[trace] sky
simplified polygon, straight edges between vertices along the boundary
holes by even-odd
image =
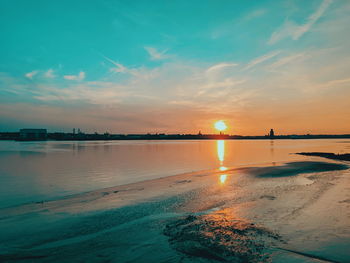
[[[0,8],[0,131],[16,131],[21,128],[46,128],[50,131],[71,131],[75,127],[87,132],[134,133],[213,133],[215,120],[225,120],[230,134],[255,135],[267,134],[270,128],[274,128],[276,134],[335,134],[350,133],[350,0],[287,0],[283,1],[267,0],[234,1],[230,0],[160,0],[111,1],[73,0],[1,0]]]

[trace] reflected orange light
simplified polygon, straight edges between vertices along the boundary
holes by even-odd
[[[222,166],[218,169],[221,171],[225,171],[229,168]]]
[[[219,179],[221,184],[224,184],[227,178],[227,175],[226,174],[222,174],[222,176],[221,174]]]
[[[220,162],[220,164],[222,164],[224,160],[225,148],[225,141],[223,140],[218,140],[217,143],[217,150],[218,158]]]
[[[224,159],[225,155],[225,141],[223,140],[217,140],[217,153],[219,161],[220,161],[220,165],[219,170],[222,171],[226,171],[227,169],[227,167],[223,166]],[[227,174],[221,174],[219,178],[220,184],[224,184],[227,178]]]

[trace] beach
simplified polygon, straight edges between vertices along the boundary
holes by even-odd
[[[1,209],[0,214],[0,261],[5,262],[67,262],[67,258],[71,262],[348,262],[350,254],[347,249],[350,243],[349,209],[350,205],[349,185],[350,171],[346,161],[332,161],[317,157],[304,157],[304,161],[274,163],[270,165],[244,166],[237,168],[215,169],[176,175],[71,195],[55,200],[35,202]]]
[[[350,1],[323,0],[247,1],[221,0],[155,0],[53,1],[3,0],[0,4],[1,41],[0,46],[0,263],[318,263],[323,262],[350,263]]]

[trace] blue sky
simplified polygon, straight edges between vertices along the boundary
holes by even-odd
[[[350,2],[345,0],[274,1],[131,1],[32,1],[5,0],[0,2],[0,104],[0,130],[14,130],[24,127],[46,127],[50,129],[67,131],[79,127],[86,131],[108,131],[117,133],[142,132],[211,132],[213,120],[223,119],[229,123],[231,133],[256,134],[262,133],[272,127],[283,133],[349,133],[350,94],[349,21]]]

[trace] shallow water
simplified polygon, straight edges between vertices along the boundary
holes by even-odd
[[[217,179],[219,172],[199,173],[175,176],[126,186],[104,189],[100,196],[98,191],[92,199],[91,193],[56,201],[17,207],[9,209],[0,209],[0,262],[175,262],[303,262],[347,262],[350,253],[342,250],[349,244],[349,236],[346,232],[347,226],[339,225],[344,204],[330,200],[336,208],[329,214],[338,215],[335,219],[327,220],[326,225],[319,221],[318,215],[307,210],[310,200],[314,203],[323,194],[317,194],[321,189],[324,194],[327,187],[335,186],[338,179],[347,172],[348,166],[344,164],[323,162],[310,162],[306,161],[266,167],[242,168],[226,171],[228,178],[224,184],[218,184]],[[298,177],[303,177],[303,173],[306,177],[315,176],[308,185],[299,184]],[[128,199],[131,203],[122,206],[118,205],[118,200]],[[292,217],[296,214],[307,215],[307,221]],[[329,211],[328,205],[322,206],[315,211]],[[147,197],[147,192],[155,193],[156,198]],[[265,177],[267,170],[275,176]],[[279,225],[282,220],[288,231]],[[157,189],[154,185],[161,185],[163,180],[163,187]],[[176,188],[175,194],[169,192],[171,188]],[[182,176],[191,179],[184,182]],[[330,228],[327,232],[320,232],[325,228]],[[128,194],[136,189],[138,193]],[[250,212],[256,215],[247,217]],[[95,206],[100,201],[101,207]],[[314,222],[320,223],[316,228]],[[341,226],[341,234],[337,232]]]
[[[345,152],[349,149],[350,141],[340,140],[312,140],[306,141],[151,141],[117,142],[46,142],[28,143],[6,142],[1,145],[1,179],[2,201],[4,205],[35,201],[29,204],[0,209],[0,262],[212,262],[346,262],[350,255],[344,248],[348,247],[350,232],[347,215],[350,199],[348,189],[350,174],[349,163],[316,157],[295,155],[291,153],[303,151]],[[40,200],[96,189],[95,191],[47,202],[39,202]],[[194,170],[202,171],[153,180],[146,180]],[[129,182],[138,182],[131,185],[122,185]]]
[[[28,202],[34,202],[102,188],[136,182],[194,171],[229,167],[261,165],[287,161],[305,160],[309,157],[295,155],[291,153],[306,151],[323,151],[339,153],[350,152],[350,140],[339,139],[327,140],[320,140],[221,140],[153,141],[85,141],[73,142],[69,141],[59,142],[54,141],[40,142],[24,142],[0,141],[0,207],[6,207]]]

